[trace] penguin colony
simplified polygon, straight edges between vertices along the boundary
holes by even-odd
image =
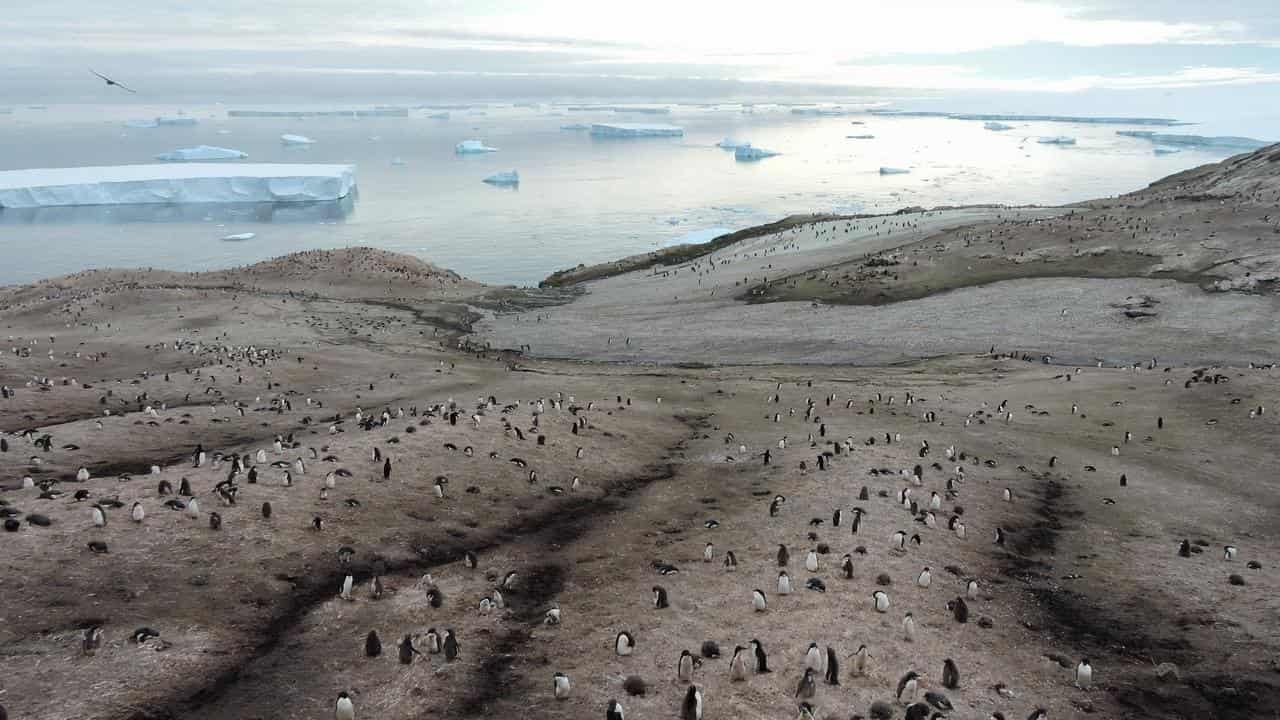
[[[995,397],[962,412],[911,392],[854,390],[839,383],[756,382],[725,383],[735,393],[759,390],[761,423],[736,425],[732,417],[706,419],[691,438],[713,452],[725,474],[698,489],[722,496],[717,504],[694,497],[658,525],[673,541],[652,545],[652,556],[619,555],[612,574],[592,579],[555,543],[528,552],[505,547],[462,522],[449,525],[464,536],[413,547],[409,559],[372,549],[374,539],[348,529],[367,514],[411,511],[437,525],[458,516],[479,524],[487,510],[463,509],[467,502],[508,494],[526,507],[498,511],[515,515],[602,496],[603,467],[628,451],[618,434],[640,435],[626,413],[670,419],[693,403],[687,391],[669,386],[645,399],[542,387],[517,396],[490,386],[416,402],[317,401],[279,387],[243,402],[219,393],[214,418],[311,417],[304,425],[245,444],[194,443],[156,454],[154,469],[101,472],[105,458],[86,457],[55,427],[9,433],[0,462],[22,474],[2,481],[6,531],[76,543],[82,562],[135,562],[122,551],[146,533],[205,542],[277,542],[287,533],[323,550],[307,573],[272,582],[306,588],[325,583],[320,613],[344,617],[324,635],[348,634],[327,646],[330,661],[374,680],[332,685],[306,701],[341,719],[384,715],[381,684],[411,680],[425,692],[483,698],[494,638],[508,631],[533,638],[517,659],[532,713],[558,716],[715,718],[744,703],[786,708],[791,717],[1046,718],[1079,703],[1101,703],[1114,666],[1092,652],[1039,667],[1034,674],[1053,697],[1039,698],[1033,687],[973,682],[981,673],[990,622],[1009,622],[1003,611],[1014,592],[993,568],[1023,553],[1028,524],[1017,516],[1051,484],[1111,473],[1099,502],[1131,503],[1145,480],[1124,462],[1165,428],[1165,419],[1131,431],[1111,427],[1088,457],[1045,458],[1016,468],[981,440],[980,429],[1051,410],[1011,405]],[[172,376],[189,385],[171,402],[137,392],[98,422],[160,427],[218,428],[180,397],[243,374],[261,381],[293,356],[253,345],[204,350],[181,340],[168,345],[219,360]],[[143,651],[178,653],[189,643],[183,630],[140,617],[101,617],[71,639],[83,662],[111,663]],[[1211,549],[1190,540],[1167,552],[1171,560],[1204,563],[1203,568],[1262,573],[1264,563],[1247,538],[1224,537]],[[571,575],[563,590],[547,598],[537,592],[548,563]],[[607,585],[605,610],[578,596],[587,582]],[[830,620],[807,638],[793,630],[814,614]],[[620,547],[645,541],[640,528],[625,524]],[[1083,405],[1050,411],[1082,419],[1101,410]],[[648,681],[645,695],[632,694],[622,680],[634,674]],[[5,393],[37,397],[39,383]],[[1193,386],[1225,383],[1202,371]],[[207,592],[228,592],[213,572]],[[1249,419],[1271,418],[1254,402]],[[529,653],[547,657],[545,666],[527,661]]]

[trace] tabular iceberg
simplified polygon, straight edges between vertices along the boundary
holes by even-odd
[[[481,140],[475,139],[469,139],[461,142],[456,145],[455,150],[456,154],[473,154],[497,152],[498,148],[486,146]]]
[[[248,157],[247,153],[237,150],[214,146],[201,145],[189,148],[181,148],[173,151],[157,154],[156,159],[164,161],[178,162],[205,161],[231,159],[242,159]]]
[[[184,116],[160,116],[155,119],[157,125],[164,126],[195,126],[198,122],[195,118]]]
[[[315,144],[315,140],[305,136],[294,134],[282,134],[280,137],[281,141],[284,145],[297,146]]]
[[[579,123],[571,123],[571,124],[560,125],[560,129],[566,131],[584,131],[590,129],[590,125]]]
[[[1065,145],[1075,145],[1077,140],[1073,137],[1067,136],[1046,136],[1037,139],[1037,143],[1042,144]]]
[[[601,137],[679,137],[684,135],[684,129],[678,126],[666,124],[612,123],[596,123],[591,126],[591,135]]]
[[[1247,151],[1262,148],[1269,144],[1268,142],[1247,137],[1227,136],[1206,136],[1186,134],[1177,134],[1157,133],[1153,131],[1133,131],[1124,130],[1116,132],[1116,135],[1141,138],[1166,146],[1177,146],[1230,149]]]
[[[778,155],[780,153],[748,145],[735,148],[735,160],[742,161],[753,161]]]
[[[491,185],[510,186],[518,185],[520,181],[517,170],[513,170],[506,172],[500,172],[483,179],[483,182]]]
[[[250,232],[227,235],[221,238],[224,241],[233,242],[246,241],[251,240],[256,238],[256,233]]]
[[[1176,154],[1181,152],[1179,148],[1163,147],[1158,146],[1153,149],[1153,153],[1156,155],[1161,155]]]
[[[750,142],[739,140],[730,137],[726,137],[716,144],[717,146],[723,149],[737,150],[738,148],[751,146]]]
[[[883,166],[879,168],[879,172],[881,175],[906,174],[911,172],[907,169]]]
[[[136,129],[149,129],[158,127],[159,123],[154,119],[132,119],[134,120],[129,120],[124,123],[125,127]]]
[[[995,131],[1003,131],[1012,129],[1014,126],[996,121],[989,121],[984,123],[983,127],[988,130]]]
[[[349,196],[356,186],[354,166],[315,164],[238,164],[194,163],[190,164],[159,164],[0,171],[0,209],[95,205],[218,203],[293,203],[337,200]]]

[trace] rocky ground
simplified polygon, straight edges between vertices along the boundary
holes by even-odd
[[[0,319],[7,342],[0,364],[0,512],[14,522],[0,534],[0,703],[11,718],[330,718],[338,692],[350,692],[359,718],[601,717],[612,698],[633,718],[676,718],[688,684],[676,675],[681,650],[707,655],[693,674],[709,718],[795,718],[806,650],[813,642],[839,659],[838,686],[817,679],[815,718],[905,717],[910,698],[895,697],[900,677],[913,669],[952,718],[1024,718],[1041,707],[1053,718],[1263,718],[1279,703],[1276,498],[1265,459],[1279,451],[1275,404],[1274,295],[1205,291],[1180,279],[1139,277],[1149,297],[1117,298],[1105,279],[1018,278],[1029,290],[965,305],[959,293],[998,293],[1005,281],[875,307],[817,299],[743,304],[766,283],[909,244],[961,237],[983,221],[1034,226],[1094,210],[969,209],[807,227],[747,240],[687,266],[641,270],[562,291],[490,289],[420,261],[371,250],[313,252],[217,273],[103,270],[0,291]],[[788,324],[784,313],[817,304],[843,335],[822,342]],[[754,638],[767,650],[772,672],[731,679],[730,657]],[[455,633],[457,658],[430,652],[429,630]],[[1001,328],[1023,303],[1047,328]],[[1092,687],[1076,687],[1071,670],[1085,657],[1095,669]],[[897,309],[897,330],[877,335],[874,312]],[[634,654],[616,655],[614,638],[624,630],[636,638]],[[553,673],[570,676],[570,697],[554,699]],[[958,665],[959,685],[944,688],[943,660]],[[1222,357],[1217,367],[1187,363],[1181,354]],[[861,674],[852,655],[864,644],[872,659]],[[653,586],[664,587],[671,607],[654,608]],[[872,606],[875,590],[889,594],[887,613]],[[795,590],[779,593],[779,571],[787,571]],[[767,610],[753,609],[752,590],[765,592]],[[86,652],[83,638],[96,627],[102,640]],[[965,597],[965,623],[949,606]],[[411,663],[397,659],[407,635]],[[977,311],[1007,306],[998,320]],[[368,656],[371,630],[382,652]],[[1174,352],[1151,352],[1154,337]]]

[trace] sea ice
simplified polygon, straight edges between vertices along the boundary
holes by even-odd
[[[1164,155],[1180,153],[1182,151],[1178,148],[1164,147],[1157,146],[1153,149],[1154,155]]]
[[[349,196],[356,186],[355,167],[350,165],[181,163],[0,171],[0,209],[95,205],[218,203],[298,203],[336,200]]]
[[[521,182],[517,171],[513,169],[510,171],[497,173],[483,179],[483,182],[491,185],[508,186],[518,185]]]
[[[683,128],[674,125],[664,124],[614,123],[596,123],[591,126],[591,135],[601,137],[678,137],[684,134]]]
[[[160,116],[155,119],[158,126],[193,126],[198,123],[197,119],[186,116]]]
[[[751,143],[746,141],[738,140],[730,137],[726,137],[716,144],[719,147],[723,149],[728,149],[735,150],[741,147],[750,147]]]
[[[214,160],[241,159],[248,157],[247,153],[238,150],[208,145],[201,145],[193,147],[177,149],[173,151],[157,154],[156,159],[164,161],[177,162],[206,161]]]
[[[997,121],[989,121],[984,123],[983,127],[988,130],[995,131],[1003,131],[1013,129],[1013,126]]]
[[[849,139],[874,139],[876,136],[869,134],[857,134],[855,135],[847,135],[846,138]]]
[[[456,145],[455,150],[456,154],[475,154],[497,152],[498,148],[486,146],[481,140],[475,139],[469,139],[461,142]]]
[[[1227,136],[1206,136],[1186,134],[1169,134],[1146,131],[1117,131],[1117,135],[1142,138],[1161,145],[1206,148],[1217,148],[1246,151],[1258,149],[1267,146],[1268,142],[1247,137]]]
[[[746,145],[737,147],[734,154],[735,160],[742,161],[753,161],[778,155],[777,152]]]
[[[560,125],[560,129],[566,131],[583,131],[590,130],[590,125],[579,123],[571,123],[571,124]]]
[[[1075,145],[1077,140],[1073,137],[1067,136],[1046,136],[1037,138],[1037,143],[1042,144],[1065,145]]]
[[[136,129],[147,129],[159,127],[159,122],[155,119],[132,119],[134,120],[129,120],[124,123],[125,127]]]
[[[906,174],[911,172],[907,169],[883,166],[879,168],[879,172],[881,175]]]
[[[407,164],[405,160],[398,156],[393,158],[389,163],[393,166],[403,166]]]
[[[430,114],[428,117],[429,119],[446,120],[450,119],[450,112],[446,111]]]
[[[301,146],[315,144],[315,140],[305,136],[296,134],[283,134],[279,137],[283,145],[290,146]]]

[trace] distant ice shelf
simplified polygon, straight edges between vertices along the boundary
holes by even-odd
[[[505,172],[500,172],[489,176],[483,179],[483,182],[491,185],[504,186],[512,186],[519,185],[520,179],[517,170],[513,170]]]
[[[1218,148],[1243,151],[1254,150],[1267,146],[1268,142],[1252,138],[1233,136],[1206,136],[1186,134],[1170,134],[1151,131],[1120,130],[1115,133],[1120,136],[1135,137],[1145,139],[1162,146],[1174,146],[1208,148]]]
[[[678,126],[666,124],[612,123],[596,123],[591,126],[590,135],[601,137],[679,137],[684,135],[684,129]]]
[[[234,118],[294,118],[327,117],[350,118],[381,117],[408,117],[408,109],[397,107],[379,107],[370,109],[328,110],[229,110],[226,116]]]
[[[244,164],[189,163],[185,164],[157,164],[0,171],[0,209],[101,205],[225,203],[292,203],[330,201],[348,197],[356,187],[355,168],[349,165],[301,164]]]
[[[124,122],[125,127],[136,129],[149,129],[164,126],[193,126],[198,124],[198,119],[186,116],[160,116],[153,118],[145,118],[131,119]]]
[[[497,152],[498,148],[487,146],[480,139],[469,139],[458,143],[455,147],[456,154],[476,154]]]
[[[248,158],[247,153],[234,149],[205,145],[200,145],[194,147],[178,149],[156,155],[156,159],[171,162],[183,162],[240,159]]]
[[[1036,142],[1040,144],[1059,145],[1076,145],[1076,138],[1068,136],[1046,136],[1044,137],[1039,137]]]
[[[846,135],[846,139],[873,139],[876,137],[871,134],[857,134],[853,135]]]
[[[306,136],[295,134],[283,134],[279,137],[283,145],[290,146],[298,146],[311,145],[316,143],[315,140]]]
[[[736,160],[741,161],[754,161],[778,155],[777,152],[747,145],[736,147],[734,155]]]
[[[1164,126],[1174,126],[1186,124],[1175,119],[1144,117],[1073,116],[1057,115],[967,113],[928,111],[911,111],[878,108],[867,110],[869,114],[885,116],[910,117],[935,117],[962,120],[1020,122],[1058,122],[1088,124],[1110,124]]]
[[[628,113],[661,115],[670,114],[670,108],[666,107],[622,106],[598,105],[600,106],[593,105],[589,106],[570,106],[566,108],[570,112],[605,112]]]

